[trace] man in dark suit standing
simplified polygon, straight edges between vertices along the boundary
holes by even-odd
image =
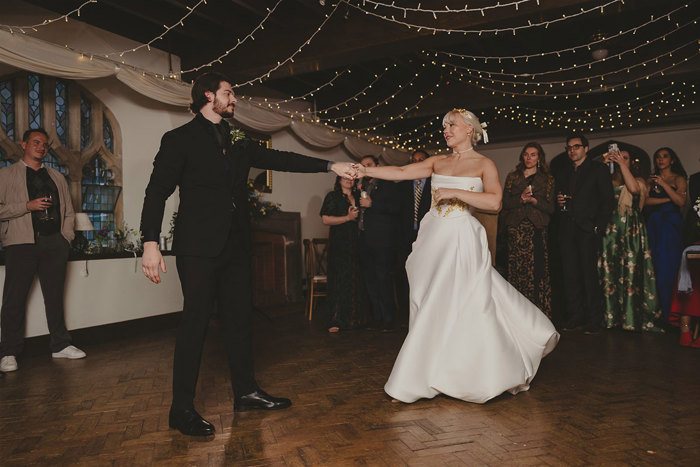
[[[600,162],[587,158],[588,142],[585,136],[574,133],[567,138],[566,147],[569,163],[557,173],[556,182],[558,193],[558,203],[562,212],[559,227],[559,242],[563,267],[567,322],[563,323],[566,330],[582,329],[589,334],[600,330],[603,317],[603,296],[600,284],[597,263],[600,254],[602,238],[614,207],[614,193],[608,168]]]
[[[391,181],[364,178],[362,182],[359,225],[360,235],[360,259],[374,318],[374,327],[388,333],[393,330],[395,309],[392,273],[396,249],[396,240],[398,233],[398,214],[399,210],[398,185]],[[369,155],[362,158],[361,164],[366,167],[379,165],[377,157]]]
[[[251,238],[247,186],[248,173],[251,167],[296,172],[324,172],[331,170],[338,174],[353,177],[355,172],[350,163],[336,163],[292,153],[262,148],[255,144],[231,145],[230,126],[222,119],[232,117],[236,101],[229,78],[217,73],[207,73],[197,78],[193,85],[191,111],[197,115],[186,124],[166,133],[162,138],[144,200],[141,222],[144,247],[142,266],[144,274],[156,284],[160,282],[159,268],[165,273],[166,267],[158,246],[165,202],[178,185],[180,200],[175,228],[173,249],[184,298],[183,312],[176,338],[173,375],[173,397],[169,417],[169,425],[186,435],[203,436],[214,434],[214,427],[196,412],[193,403],[205,336],[213,306],[217,303],[234,394],[234,410],[238,412],[254,409],[274,410],[289,407],[291,400],[271,396],[258,387],[254,375],[252,338]]]
[[[431,178],[408,180],[399,183],[400,209],[400,241],[398,255],[396,281],[399,306],[400,321],[407,323],[409,308],[409,286],[405,268],[405,263],[412,250],[412,246],[416,239],[421,220],[430,209],[432,197],[431,192]],[[431,156],[425,151],[417,150],[411,156],[410,163],[422,162]]]

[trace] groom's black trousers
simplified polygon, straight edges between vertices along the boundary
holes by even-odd
[[[252,311],[251,264],[250,255],[241,232],[232,229],[222,252],[215,257],[177,256],[176,262],[184,298],[182,318],[177,333],[174,357],[173,384],[173,409],[193,409],[193,404],[203,348],[210,317],[216,302],[220,321],[224,348],[227,355],[233,390],[236,396],[246,395],[257,390],[254,373],[252,346]]]

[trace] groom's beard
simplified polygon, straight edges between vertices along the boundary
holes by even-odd
[[[214,98],[212,110],[223,118],[233,118],[233,105],[227,106],[222,103],[217,97]],[[231,110],[228,108],[231,107]]]

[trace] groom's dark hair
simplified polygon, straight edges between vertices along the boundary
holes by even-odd
[[[206,93],[208,91],[214,93],[218,90],[221,82],[231,83],[231,80],[224,74],[216,72],[212,72],[203,74],[197,77],[192,87],[191,94],[192,101],[188,108],[195,114],[199,113],[202,107],[209,102]]]

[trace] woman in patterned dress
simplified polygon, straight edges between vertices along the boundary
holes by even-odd
[[[554,180],[546,163],[544,151],[538,143],[532,142],[525,145],[520,154],[519,162],[514,171],[507,176],[503,195],[503,208],[501,212],[502,221],[507,233],[507,278],[510,283],[549,317],[551,313],[551,287],[548,262],[547,235],[547,227],[554,208]]]
[[[636,331],[658,331],[662,330],[654,323],[661,317],[661,308],[657,290],[655,271],[651,256],[648,234],[640,211],[644,204],[646,196],[646,185],[643,179],[634,176],[630,168],[630,154],[621,144],[622,150],[605,154],[605,162],[615,163],[612,178],[617,205],[602,240],[602,254],[598,263],[605,300],[604,326],[608,328],[619,327],[625,330]]]

